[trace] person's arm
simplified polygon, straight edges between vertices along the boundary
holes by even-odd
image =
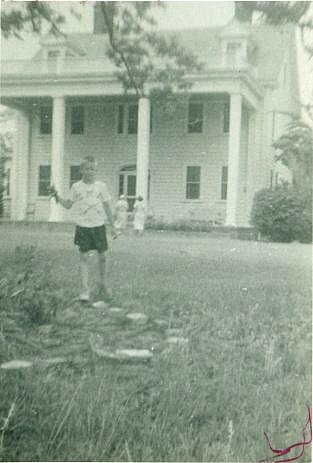
[[[110,225],[111,227],[112,236],[115,237],[116,237],[116,232],[113,219],[113,216],[109,202],[104,201],[103,203],[103,207],[107,217]]]
[[[67,209],[69,209],[72,207],[73,203],[74,202],[70,199],[64,199],[60,197],[56,190],[54,186],[52,185],[50,188],[50,195],[55,198],[56,203],[58,203],[63,207]]]
[[[62,206],[67,209],[70,209],[73,205],[73,201],[69,199],[64,199],[62,198],[57,194],[55,197],[57,203],[58,203]]]

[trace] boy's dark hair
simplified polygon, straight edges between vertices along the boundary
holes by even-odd
[[[137,198],[138,201],[143,201],[143,197],[139,195]]]

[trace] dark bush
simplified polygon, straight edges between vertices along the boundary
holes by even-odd
[[[255,196],[251,214],[251,224],[264,236],[275,242],[290,242],[296,240],[303,242],[312,242],[312,213],[311,209],[312,205],[311,195],[307,192],[295,188],[289,185],[280,185],[274,189],[264,189],[257,192]]]

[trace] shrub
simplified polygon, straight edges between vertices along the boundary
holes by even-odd
[[[306,192],[284,184],[278,186],[274,189],[264,189],[257,192],[255,196],[251,214],[251,223],[261,234],[276,242],[290,242],[296,240],[303,242],[311,242],[312,238],[312,227],[311,196]]]
[[[0,300],[8,313],[15,312],[19,314],[19,320],[32,325],[38,325],[50,322],[54,319],[58,307],[62,299],[60,292],[53,283],[52,273],[52,269],[37,250],[35,246],[17,246],[14,261],[16,274],[10,278],[1,280],[0,283]]]
[[[188,232],[208,232],[212,231],[212,222],[208,221],[200,220],[194,220],[182,219],[171,222],[167,222],[161,219],[157,220],[151,218],[146,224],[146,229],[161,230],[179,231]]]

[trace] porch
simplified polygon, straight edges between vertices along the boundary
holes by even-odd
[[[251,104],[258,102],[250,98],[246,88],[239,92],[239,87],[233,82],[233,92],[217,91],[196,92],[197,82],[188,97],[181,95],[175,107],[163,107],[145,98],[138,102],[133,96],[106,95],[10,96],[4,96],[2,102],[17,109],[17,131],[19,135],[16,145],[12,174],[11,216],[15,221],[30,218],[34,220],[69,221],[73,219],[71,212],[65,211],[49,200],[47,187],[52,181],[61,194],[66,196],[72,183],[78,179],[80,161],[87,155],[94,155],[98,164],[98,178],[106,182],[115,202],[120,194],[127,194],[131,208],[135,195],[142,194],[148,203],[149,215],[169,221],[185,219],[201,219],[231,226],[247,225],[254,185],[249,174],[255,168],[253,156],[253,140],[251,136],[255,130],[255,120],[258,109]],[[207,85],[208,91],[213,81]]]

